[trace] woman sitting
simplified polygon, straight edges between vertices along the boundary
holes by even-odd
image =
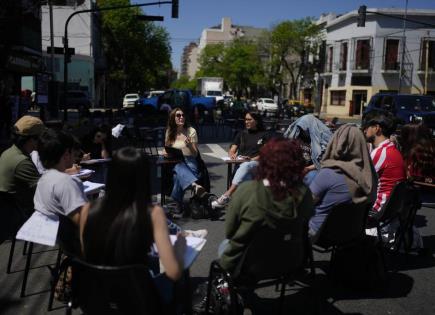
[[[256,174],[256,180],[245,182],[236,191],[230,204],[226,219],[226,240],[220,245],[219,254],[221,266],[226,270],[231,273],[237,265],[247,247],[253,238],[256,232],[266,225],[281,231],[286,231],[295,218],[309,219],[312,215],[313,211],[311,192],[302,183],[304,164],[300,147],[296,140],[272,139],[261,149],[258,160],[258,166]]]
[[[146,157],[133,148],[125,147],[115,152],[109,167],[105,194],[103,198],[96,201],[88,208],[84,208],[81,214],[80,225],[80,231],[83,254],[86,260],[91,263],[100,265],[117,266],[135,264],[146,264],[150,267],[149,254],[154,241],[157,248],[159,256],[167,277],[172,280],[176,280],[181,277],[183,269],[183,257],[186,246],[185,238],[180,234],[172,247],[169,236],[166,215],[160,206],[151,205],[149,178],[149,166]]]
[[[225,192],[216,200],[212,202],[212,208],[223,208],[228,204],[232,195],[240,184],[245,181],[252,179],[254,176],[253,170],[258,166],[259,152],[260,149],[269,138],[269,133],[264,130],[262,119],[260,113],[248,112],[245,116],[245,125],[246,129],[241,131],[237,134],[231,147],[228,153],[229,157],[234,160],[238,158],[246,160],[248,161],[241,163],[234,176],[230,188]]]
[[[182,151],[184,159],[185,160],[175,165],[174,170],[174,175],[173,188],[171,196],[177,203],[179,212],[182,212],[184,192],[189,187],[193,188],[195,194],[200,196],[205,193],[205,189],[197,183],[200,175],[200,172],[196,158],[199,152],[197,144],[198,140],[196,130],[188,124],[185,114],[181,108],[175,108],[170,113],[168,120],[165,138],[165,146],[176,148]],[[167,155],[166,151],[163,155]]]
[[[339,204],[352,202],[356,204],[361,203],[373,204],[376,197],[377,179],[376,174],[368,149],[364,135],[355,125],[347,124],[338,129],[335,133],[324,154],[320,170],[310,185],[310,189],[313,195],[315,206],[315,214],[310,220],[309,224],[311,236],[316,237],[323,223],[333,207]]]

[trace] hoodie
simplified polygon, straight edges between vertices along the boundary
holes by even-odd
[[[244,251],[258,230],[265,226],[284,232],[287,232],[293,220],[297,218],[304,218],[307,222],[313,214],[313,203],[311,193],[302,183],[297,189],[298,193],[292,195],[290,194],[281,201],[274,200],[271,190],[260,181],[255,180],[246,182],[241,184],[236,191],[227,211],[225,228],[226,237],[229,241],[228,245],[222,255],[220,261],[221,266],[230,273],[234,270],[242,256]]]

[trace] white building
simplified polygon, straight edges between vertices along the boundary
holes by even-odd
[[[89,13],[82,13],[73,17],[69,23],[68,30],[69,47],[74,49],[75,53],[71,58],[71,62],[68,66],[68,75],[69,89],[79,89],[87,91],[92,101],[95,101],[95,58],[94,53],[95,49],[94,44],[95,28],[93,14]],[[63,48],[63,39],[66,21],[69,16],[76,11],[90,9],[95,5],[93,0],[89,0],[71,1],[67,0],[64,5],[53,5],[53,22],[55,54],[54,65],[54,80],[58,82],[63,82],[63,71],[64,67]],[[48,5],[43,5],[41,9],[42,13],[42,50],[48,72],[51,72],[51,55],[47,50],[51,46],[50,37],[50,22],[49,9]],[[72,5],[75,3],[80,5]]]
[[[350,12],[327,21],[325,26],[326,34],[326,47],[325,66],[322,75],[324,83],[323,88],[322,109],[327,115],[344,116],[360,115],[364,104],[368,101],[373,94],[386,91],[395,93],[399,91],[399,78],[402,55],[403,33],[403,20],[398,18],[404,16],[404,9],[366,9],[368,11],[394,16],[392,17],[369,13],[364,27],[357,27],[357,11]],[[435,27],[426,26],[412,22],[406,22],[405,48],[403,74],[400,92],[423,94],[426,86],[428,94],[435,94]],[[426,23],[435,24],[435,10],[419,10],[413,9],[408,11],[408,19]]]

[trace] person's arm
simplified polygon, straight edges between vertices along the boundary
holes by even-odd
[[[159,206],[154,206],[151,212],[151,218],[153,227],[154,239],[159,255],[162,264],[163,264],[167,277],[175,281],[179,279],[182,275],[184,264],[184,254],[186,247],[186,240],[182,235],[178,235],[173,247],[171,243],[167,226],[167,220],[162,208]]]
[[[329,179],[325,170],[320,170],[309,186],[310,190],[312,193],[313,204],[316,205],[321,201],[328,188]]]
[[[228,155],[231,159],[236,159],[237,155],[238,146],[236,144],[232,144],[229,150]]]
[[[15,175],[16,179],[25,185],[29,187],[28,188],[32,190],[36,190],[37,183],[40,177],[40,175],[36,167],[30,159],[29,160],[25,160],[21,161],[17,166],[15,170]]]
[[[83,235],[85,226],[87,221],[90,205],[89,203],[85,205],[82,208],[78,218],[77,217],[73,218],[69,217],[73,220],[73,222],[78,219],[79,225],[80,240],[82,253],[84,253],[84,248]]]
[[[110,157],[110,154],[108,148],[107,150],[107,146],[106,141],[104,141],[100,144],[102,145],[101,156],[104,159],[106,159]]]

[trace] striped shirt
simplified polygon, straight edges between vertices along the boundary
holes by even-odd
[[[375,148],[371,152],[371,157],[379,179],[377,191],[377,197],[373,207],[373,211],[379,212],[388,199],[395,185],[399,182],[405,180],[405,167],[403,159],[400,152],[396,148],[393,142],[388,139],[382,142]]]

